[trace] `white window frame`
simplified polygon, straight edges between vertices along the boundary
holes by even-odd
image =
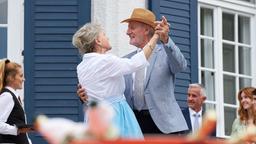
[[[201,70],[207,70],[211,71],[215,73],[215,101],[206,101],[206,103],[211,104],[215,104],[217,116],[218,115],[222,116],[217,118],[217,136],[222,137],[230,137],[225,135],[224,109],[224,106],[235,107],[236,109],[239,105],[232,105],[224,104],[223,95],[223,75],[227,72],[223,72],[222,51],[222,46],[223,42],[222,37],[222,12],[230,12],[235,15],[240,14],[251,17],[251,24],[250,22],[251,28],[251,59],[256,53],[256,49],[255,51],[256,45],[255,41],[256,39],[256,33],[252,32],[256,30],[255,26],[256,22],[255,18],[256,16],[256,9],[255,4],[251,4],[243,2],[238,1],[234,2],[233,0],[198,0],[199,4],[198,5],[198,32],[199,36],[198,41],[198,51],[199,59],[198,57],[199,69],[199,82],[201,82]],[[205,8],[209,8],[213,10],[213,17],[214,39],[213,37],[214,45],[214,69],[202,68],[201,63],[200,53],[201,43],[200,41],[202,37],[200,31],[200,11],[201,7]],[[255,86],[256,84],[256,68],[252,63],[252,85]],[[237,90],[238,88],[238,81],[236,81]],[[236,46],[239,43],[235,43]],[[250,62],[254,62],[253,60]],[[237,23],[236,28],[237,30]],[[237,32],[236,35],[237,38]]]
[[[255,7],[255,4],[243,1],[235,0],[222,0],[222,1],[230,3],[232,3],[245,6],[250,7]]]
[[[8,29],[8,23],[4,24],[0,24],[0,28],[4,28]],[[7,4],[8,2],[8,0],[7,0]],[[7,31],[8,31],[8,30],[7,29]]]

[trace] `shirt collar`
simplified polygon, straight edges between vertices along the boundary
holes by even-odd
[[[12,87],[6,86],[5,88],[9,90],[17,96],[18,96],[18,92],[14,89]]]
[[[138,53],[142,51],[142,48],[137,48],[136,52],[137,50],[137,54]]]
[[[199,114],[200,118],[202,115],[202,107],[201,110],[199,112],[195,112],[193,109],[189,108],[190,116],[193,116],[195,114]]]
[[[92,57],[100,55],[99,53],[87,53],[83,55],[83,59]]]

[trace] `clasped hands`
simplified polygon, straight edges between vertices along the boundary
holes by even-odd
[[[155,34],[158,34],[159,36],[160,42],[161,40],[164,44],[168,43],[170,29],[168,28],[170,28],[170,24],[168,23],[166,18],[163,16],[162,15],[162,19],[161,21],[157,21],[155,22],[156,26],[155,29]]]

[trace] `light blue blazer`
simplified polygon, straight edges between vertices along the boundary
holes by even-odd
[[[144,86],[144,93],[146,102],[150,113],[152,118],[156,125],[162,132],[167,134],[169,133],[187,130],[188,129],[187,125],[180,108],[176,100],[174,95],[175,79],[175,74],[182,71],[186,69],[187,65],[186,59],[184,57],[179,48],[175,45],[173,41],[169,37],[168,43],[165,45],[161,44],[157,44],[157,45],[149,59],[150,64],[147,68],[146,78]],[[133,81],[132,74],[125,76],[126,87],[125,91],[125,95],[128,103],[133,109]],[[132,52],[125,57],[130,57],[137,52]]]

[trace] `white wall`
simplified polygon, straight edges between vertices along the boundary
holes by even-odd
[[[122,56],[130,52],[135,49],[135,47],[130,45],[129,44],[129,37],[126,35],[127,25],[126,23],[119,23],[123,20],[127,18],[131,15],[133,9],[138,7],[142,7],[143,8],[147,7],[147,0],[93,0],[92,3],[92,13],[91,17],[92,21],[94,21],[98,22],[103,25],[103,26],[112,46],[112,48],[111,53],[115,54],[119,56]]]
[[[23,65],[23,59],[22,52],[24,48],[24,0],[8,0],[8,34],[7,53],[7,58],[20,64]]]
[[[24,67],[24,60],[23,62],[24,57],[22,56],[22,52],[24,48],[24,0],[8,0],[8,29],[7,40],[8,38],[7,45],[7,58],[12,61],[16,62],[22,65],[23,69]],[[22,100],[23,102],[24,96],[24,89],[20,89],[22,90],[18,90],[20,94]]]

